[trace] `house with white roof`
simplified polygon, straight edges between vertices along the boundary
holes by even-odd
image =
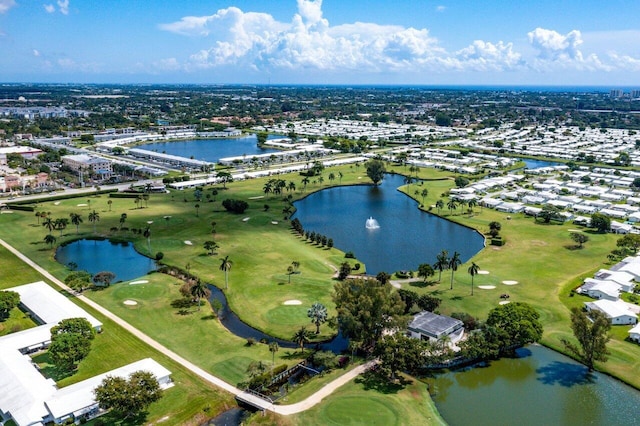
[[[630,310],[626,303],[620,300],[614,301],[602,299],[592,302],[585,302],[586,311],[592,311],[596,310],[604,313],[613,325],[622,325],[637,324],[637,316],[634,312]]]
[[[460,340],[464,333],[464,324],[459,320],[451,317],[440,315],[428,311],[424,311],[415,315],[408,327],[408,333],[409,337],[425,340],[437,341],[439,339],[445,337],[449,337],[452,343]]]
[[[59,389],[53,380],[42,375],[33,362],[29,354],[45,348],[51,343],[51,328],[64,319],[81,317],[87,319],[97,331],[101,331],[102,323],[47,284],[42,281],[6,289],[20,294],[20,308],[28,312],[35,321],[42,325],[0,337],[0,422],[13,421],[17,426],[40,425],[53,422],[57,424],[69,420],[77,420],[82,416],[90,417],[100,414],[92,390],[108,375],[125,377],[135,371],[142,370],[149,371],[154,374],[163,388],[171,386],[170,372],[153,360],[147,359],[122,367],[64,388]]]
[[[583,284],[578,290],[579,293],[588,295],[590,297],[595,299],[616,301],[619,299],[622,288],[619,284],[612,281],[589,278],[585,279]]]
[[[637,343],[640,343],[640,324],[636,324],[635,326],[628,331],[629,335],[629,339]]]

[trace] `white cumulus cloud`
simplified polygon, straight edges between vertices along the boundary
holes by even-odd
[[[46,12],[51,14],[55,12],[55,6],[52,4],[46,4],[44,5],[43,5]]]
[[[0,14],[3,14],[16,5],[16,4],[15,0],[0,0]]]
[[[608,71],[613,68],[610,64],[606,64],[594,53],[584,55],[579,48],[583,43],[582,34],[577,30],[573,30],[564,35],[552,30],[540,28],[536,28],[535,30],[528,33],[528,39],[533,48],[537,50],[538,54],[531,64],[532,68],[542,71],[546,71],[558,68],[572,68],[578,70],[601,70]]]
[[[58,0],[57,3],[58,6],[61,13],[65,15],[68,15],[69,11],[69,0]]]

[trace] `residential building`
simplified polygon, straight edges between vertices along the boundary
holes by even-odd
[[[612,324],[613,325],[622,325],[637,324],[637,316],[634,312],[630,310],[626,303],[620,300],[616,301],[603,299],[592,302],[585,302],[586,311],[592,311],[597,310],[605,314]]]
[[[82,173],[87,173],[96,179],[101,180],[105,180],[111,177],[113,172],[112,163],[110,160],[101,157],[85,154],[80,154],[76,155],[68,155],[62,157],[63,164],[79,174]]]
[[[425,340],[429,340],[436,341],[441,338],[447,337],[453,342],[458,341],[464,333],[464,324],[459,320],[451,317],[440,315],[428,311],[424,311],[415,315],[408,327],[408,333],[409,337]]]

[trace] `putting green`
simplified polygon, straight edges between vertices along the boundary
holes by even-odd
[[[268,311],[265,315],[267,320],[271,323],[276,323],[292,325],[294,326],[307,319],[307,309],[309,308],[302,305],[281,305]]]
[[[399,424],[400,420],[397,412],[392,405],[380,398],[371,395],[363,396],[355,396],[345,397],[341,399],[334,399],[325,404],[320,411],[319,424],[344,425],[354,425],[358,424],[375,425],[390,425]],[[358,411],[354,411],[353,407],[358,407]]]

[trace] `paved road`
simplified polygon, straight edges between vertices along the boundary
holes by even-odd
[[[229,392],[246,400],[250,399],[245,392],[219,378],[212,375],[156,341],[149,336],[95,302],[77,293],[8,243],[0,238],[0,244],[52,282],[69,293],[75,294],[77,298],[127,330],[144,342],[173,360],[181,364],[203,379]],[[335,390],[366,370],[377,361],[370,361],[344,374],[326,385],[317,392],[299,403],[288,405],[275,405],[265,400],[253,397],[249,400],[264,409],[283,415],[290,415],[304,411],[314,406]]]

